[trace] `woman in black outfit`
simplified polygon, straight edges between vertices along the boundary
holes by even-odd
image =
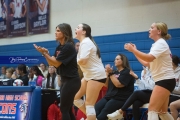
[[[77,54],[75,49],[73,40],[72,35],[72,31],[70,25],[65,23],[64,23],[57,25],[55,34],[56,36],[56,40],[61,44],[56,48],[54,56],[51,57],[48,53],[49,53],[48,50],[42,47],[38,46],[34,44],[34,47],[45,57],[47,61],[50,66],[54,66],[57,68],[57,72],[61,77],[61,87],[60,85],[61,91],[60,89],[61,95],[60,100],[61,102],[60,107],[62,114],[62,120],[75,120],[75,117],[73,113],[72,112],[72,108],[74,97],[76,93],[79,89],[81,85],[80,79],[77,70],[78,72],[77,65],[77,59],[76,61]]]
[[[106,120],[107,118],[107,114],[109,114],[113,112],[115,110],[123,106],[126,101],[131,94],[133,93],[134,89],[134,77],[128,73],[130,73],[130,68],[128,60],[126,56],[122,54],[118,54],[116,57],[114,62],[117,69],[117,70],[113,72],[112,69],[109,64],[105,66],[106,70],[106,73],[108,76],[106,83],[106,84],[108,88],[106,95],[102,99],[97,102],[95,106],[96,114],[96,118],[99,120]]]

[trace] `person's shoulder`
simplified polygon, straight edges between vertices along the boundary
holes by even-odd
[[[88,37],[86,37],[86,39],[85,37],[81,43],[86,43],[91,42],[91,39]]]
[[[75,45],[71,42],[66,42],[68,43],[64,44],[64,47],[74,47]]]
[[[75,49],[75,45],[73,43],[69,42],[67,42],[64,46],[63,48],[70,50],[74,50]]]
[[[125,68],[124,67],[123,72],[128,72],[129,74],[130,70],[129,68]]]
[[[161,38],[155,42],[158,44],[167,44],[167,42],[162,38]]]

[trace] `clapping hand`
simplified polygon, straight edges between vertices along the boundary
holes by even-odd
[[[129,50],[127,51],[134,52],[132,51],[136,49],[136,45],[131,43],[127,43],[124,45],[124,49]]]
[[[38,46],[35,44],[33,44],[36,50],[42,54],[45,53],[49,53],[49,52],[46,48],[39,46]]]
[[[111,68],[110,64],[107,64],[105,67],[106,74],[107,73],[109,73],[107,74],[112,73],[113,69],[113,65]]]

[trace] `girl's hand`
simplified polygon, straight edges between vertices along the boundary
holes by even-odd
[[[105,70],[108,74],[112,72],[113,70],[113,65],[111,68],[110,64],[108,64],[105,66]]]
[[[135,44],[130,43],[126,43],[124,46],[124,49],[129,50],[127,51],[133,52],[136,48]]]

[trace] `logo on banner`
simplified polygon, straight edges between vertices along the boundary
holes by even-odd
[[[27,114],[27,109],[28,111],[27,107],[28,109],[28,104],[26,103],[24,103],[20,105],[19,108],[20,110],[23,114],[23,119],[25,119]]]

